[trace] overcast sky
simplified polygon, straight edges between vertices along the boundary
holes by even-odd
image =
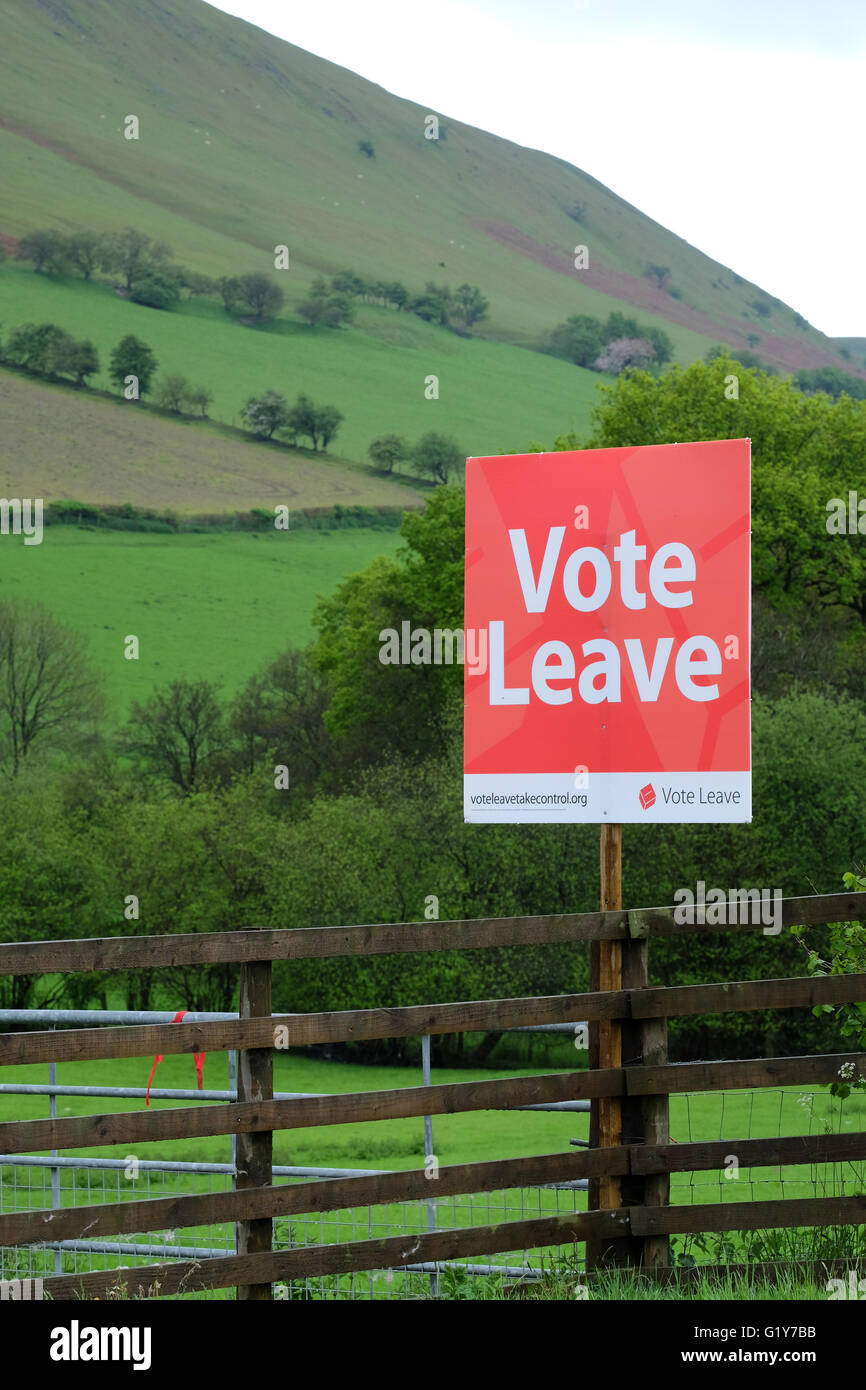
[[[564,158],[705,252],[785,301],[830,336],[866,336],[863,115],[866,2],[862,0],[497,0],[330,0],[301,4],[278,0],[227,0],[217,6],[437,112]]]

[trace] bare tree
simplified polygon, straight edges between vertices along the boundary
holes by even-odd
[[[91,737],[104,709],[102,681],[89,665],[86,637],[59,624],[41,604],[23,604],[10,600],[0,601],[0,740],[15,775],[36,741],[47,742],[54,735],[65,741]]]
[[[151,771],[165,775],[184,793],[190,793],[200,784],[208,768],[225,744],[223,714],[216,687],[206,680],[195,682],[176,680],[152,695],[144,706],[134,703],[122,742],[126,751],[138,756]]]
[[[333,752],[324,721],[328,698],[326,682],[311,664],[307,655],[299,650],[289,649],[279,656],[262,672],[252,677],[234,701],[231,714],[231,728],[238,742],[243,766],[251,772],[261,763],[277,760],[290,766],[293,787],[312,786],[333,760]]]

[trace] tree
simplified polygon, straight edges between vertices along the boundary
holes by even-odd
[[[336,407],[330,405],[316,406],[308,395],[301,393],[298,397],[295,405],[289,411],[286,426],[295,440],[298,436],[306,436],[310,438],[314,452],[318,451],[319,440],[321,440],[323,452],[336,433],[344,417]]]
[[[665,288],[671,277],[671,272],[669,267],[660,265],[653,263],[647,263],[644,273],[645,278],[653,279],[659,288]]]
[[[353,295],[351,291],[336,291],[326,283],[323,277],[317,277],[310,289],[309,296],[298,305],[298,314],[312,326],[324,326],[337,327],[353,318],[354,314]],[[365,290],[370,290],[371,286],[365,286]]]
[[[54,370],[54,363],[64,344],[72,341],[63,329],[51,323],[34,324],[27,323],[12,331],[8,340],[5,354],[8,361],[40,375],[50,375]]]
[[[410,298],[407,288],[400,282],[395,281],[387,283],[387,290],[386,297],[389,303],[393,303],[398,309],[404,309],[408,303]]]
[[[256,272],[239,277],[223,278],[220,282],[220,289],[227,312],[234,314],[244,314],[251,315],[255,322],[260,323],[272,318],[280,311],[284,303],[284,292],[268,275],[261,272]]]
[[[226,313],[235,313],[240,303],[240,283],[238,277],[221,277],[218,283],[219,291],[221,295]]]
[[[391,472],[398,462],[408,459],[410,455],[410,445],[405,438],[391,432],[373,439],[368,448],[368,455],[376,466],[387,472]]]
[[[13,600],[1,600],[0,605],[0,746],[11,763],[14,776],[36,743],[80,741],[94,736],[96,724],[104,709],[101,681],[89,665],[83,635],[59,624],[41,604],[23,604]]]
[[[464,524],[465,499],[461,487],[445,486],[433,490],[423,513],[406,513],[400,529],[406,543],[396,559],[379,557],[363,571],[344,580],[335,593],[318,604],[313,620],[319,636],[310,654],[314,664],[326,677],[330,697],[325,720],[330,735],[352,763],[369,763],[396,753],[413,758],[423,756],[432,743],[442,747],[448,708],[459,711],[462,689],[460,665],[434,667],[383,665],[379,660],[381,630],[399,627],[408,612],[419,627],[457,629],[463,625],[463,592],[465,553]]]
[[[329,443],[335,436],[345,416],[333,405],[325,405],[315,409],[315,423],[316,435],[321,438],[322,452],[326,451]],[[314,450],[316,445],[314,436]]]
[[[251,397],[241,411],[241,417],[249,430],[260,438],[271,439],[275,432],[285,428],[289,421],[289,408],[284,394],[269,390],[259,397]]]
[[[612,311],[603,325],[604,342],[608,344],[619,338],[638,338],[642,336],[641,327],[633,316],[625,315],[619,311]]]
[[[112,234],[105,239],[103,265],[106,270],[119,272],[124,278],[124,286],[128,293],[135,283],[144,276],[153,272],[167,261],[171,254],[171,249],[165,242],[157,241],[135,228],[128,228],[121,232]]]
[[[139,759],[151,774],[166,777],[185,794],[193,792],[208,773],[215,757],[225,746],[224,721],[216,687],[209,681],[175,680],[161,690],[156,691],[144,705],[134,702],[122,741],[124,750]]]
[[[367,139],[362,139],[357,142],[357,147],[361,153],[365,154],[369,158],[375,158],[375,149],[371,142]]]
[[[354,297],[366,294],[368,290],[368,282],[357,273],[351,270],[342,270],[331,277],[331,289],[336,292],[348,294]],[[317,278],[314,287],[318,286],[320,282]]]
[[[582,367],[590,367],[605,346],[602,322],[596,318],[588,315],[572,315],[563,323],[556,326],[550,334],[548,350],[554,355],[564,358]]]
[[[188,394],[188,400],[190,405],[198,407],[202,418],[207,418],[207,411],[208,407],[212,402],[213,396],[210,390],[204,386],[189,387]]]
[[[189,398],[190,386],[186,377],[179,374],[168,374],[157,384],[156,395],[157,404],[162,408],[177,414],[181,414],[183,406]]]
[[[18,242],[15,254],[17,259],[32,261],[37,273],[56,273],[62,269],[66,258],[66,248],[65,239],[61,233],[51,230],[41,230],[25,234]]]
[[[87,377],[98,373],[100,369],[98,353],[93,343],[88,340],[80,341],[67,336],[56,346],[53,357],[53,371],[60,375],[70,375],[74,377],[74,385],[78,388],[85,386]]]
[[[488,316],[489,302],[482,294],[478,287],[464,283],[459,286],[454,293],[452,300],[452,313],[456,321],[467,331],[474,324]]]
[[[654,348],[646,339],[636,338],[619,338],[608,344],[604,351],[593,364],[595,370],[609,372],[616,375],[630,367],[644,368],[654,359]]]
[[[210,296],[219,292],[220,283],[213,278],[188,269],[184,269],[183,280],[183,287],[187,289],[190,298],[201,296]]]
[[[451,304],[451,291],[447,285],[438,286],[430,280],[426,286],[424,291],[410,300],[408,306],[412,312],[426,321],[435,323],[443,326],[447,324],[448,314]]]
[[[78,341],[56,325],[47,323],[38,325],[26,324],[13,331],[7,343],[6,359],[40,375],[72,376],[77,387],[85,385],[87,377],[99,371],[98,353],[91,341]]]
[[[129,295],[133,302],[158,309],[170,311],[180,299],[180,289],[176,279],[153,271],[146,271],[136,278]]]
[[[450,473],[459,471],[465,462],[465,456],[453,438],[434,431],[424,434],[411,451],[411,463],[417,473],[431,477],[435,481],[443,484],[447,482]]]
[[[305,436],[310,438],[315,452],[318,435],[317,411],[312,399],[304,393],[300,393],[297,398],[295,405],[288,411],[286,426],[292,436],[294,442],[298,436]]]
[[[67,257],[76,270],[81,274],[85,281],[89,281],[93,273],[102,266],[105,258],[105,235],[85,229],[80,229],[67,235],[65,239],[65,248]]]
[[[128,334],[120,341],[111,354],[109,373],[111,379],[120,390],[124,389],[128,375],[137,378],[139,395],[143,397],[149,390],[157,365],[157,361],[150,347],[134,335]]]
[[[653,349],[655,365],[661,365],[670,361],[673,355],[673,343],[670,337],[663,329],[647,325],[641,327],[641,337],[650,343]]]
[[[304,653],[296,650],[287,650],[247,683],[233,704],[230,721],[232,732],[240,741],[243,766],[250,772],[262,765],[273,767],[274,762],[284,763],[290,770],[290,783],[293,793],[301,786],[310,787],[329,767],[333,754],[324,721],[328,700],[326,681]]]
[[[824,392],[837,401],[843,393],[853,398],[861,400],[866,399],[866,380],[849,374],[834,366],[825,366],[810,370],[802,369],[794,375],[794,383],[800,391],[809,394]]]
[[[866,560],[860,535],[827,535],[827,499],[846,499],[850,483],[849,459],[866,453],[866,403],[843,397],[837,404],[824,394],[802,395],[792,382],[744,367],[733,358],[719,357],[709,365],[697,362],[684,369],[673,367],[657,378],[637,370],[604,390],[604,404],[595,411],[593,432],[584,447],[597,448],[749,437],[753,449],[752,510],[753,586],[779,608],[813,605],[828,609],[841,606],[863,622],[866,617]],[[736,405],[725,395],[725,384],[732,374],[739,378]]]

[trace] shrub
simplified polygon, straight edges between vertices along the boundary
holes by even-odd
[[[408,459],[410,455],[410,445],[404,437],[392,433],[380,436],[372,440],[368,448],[368,455],[376,466],[388,472],[392,471],[396,463]]]
[[[147,272],[138,278],[130,290],[129,297],[135,303],[163,310],[168,310],[174,307],[180,298],[180,290],[175,280],[164,276],[156,272]]]
[[[161,379],[156,388],[156,402],[162,408],[177,414],[181,413],[183,406],[188,400],[190,388],[187,378],[179,374],[170,374]]]
[[[251,397],[241,411],[241,417],[249,430],[260,438],[271,439],[276,432],[287,425],[289,418],[289,408],[285,396],[281,393],[269,389],[260,397]]]

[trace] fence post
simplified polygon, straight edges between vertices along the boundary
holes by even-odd
[[[624,1098],[622,1110],[622,1143],[629,1144],[667,1145],[670,1135],[668,1094]],[[622,1032],[623,1066],[660,1065],[667,1062],[667,1019],[626,1020]],[[623,1205],[661,1206],[669,1204],[670,1180],[668,1174],[647,1175],[630,1175],[623,1179],[622,1191]],[[645,936],[631,936],[623,945],[623,970],[622,987],[627,990],[647,988],[649,984],[648,965],[648,941]],[[622,1243],[630,1260],[646,1269],[657,1269],[670,1264],[669,1236],[630,1237]],[[629,914],[630,932],[635,919],[634,914]]]
[[[273,1132],[267,1130],[236,1134],[236,1191],[272,1185]],[[239,1049],[238,1072],[238,1102],[257,1102],[273,1099],[273,1045],[259,1049]],[[241,963],[239,1010],[240,1019],[272,1016],[272,969],[270,960]],[[272,1217],[238,1222],[236,1246],[239,1255],[269,1252],[273,1246]],[[272,1282],[237,1285],[237,1300],[260,1301],[272,1299]]]
[[[438,1171],[435,1166],[431,1169],[430,1160],[436,1163],[433,1141],[432,1118],[425,1115],[424,1122],[425,1171],[428,1178],[438,1178]],[[431,1038],[428,1033],[421,1037],[422,1057],[422,1080],[425,1087],[431,1085]],[[430,1233],[436,1229],[436,1214],[435,1203],[431,1198],[427,1203],[427,1229]],[[436,1298],[439,1294],[439,1275],[436,1271],[430,1275],[431,1295]]]
[[[622,909],[621,870],[622,828],[620,824],[603,823],[600,830],[600,906],[602,911]],[[622,989],[623,942],[601,940],[590,943],[590,991],[597,992]],[[622,1029],[619,1020],[603,1020],[589,1025],[589,1066],[591,1070],[602,1068],[619,1068],[622,1064]],[[622,1109],[620,1097],[594,1099],[591,1103],[589,1148],[601,1148],[618,1145],[621,1141]],[[622,1205],[621,1180],[617,1177],[599,1177],[588,1180],[588,1210],[613,1209]],[[586,1270],[607,1263],[616,1263],[626,1253],[619,1248],[626,1243],[618,1239],[609,1247],[589,1239],[586,1244]]]
[[[53,1089],[56,1085],[56,1064],[53,1060],[49,1065],[49,1084],[52,1089],[49,1100],[49,1115],[52,1120],[57,1119],[57,1092]],[[61,1205],[60,1178],[60,1167],[51,1168],[52,1209],[58,1210]],[[54,1252],[54,1265],[55,1275],[62,1275],[62,1252],[57,1248]],[[50,1156],[55,1158],[59,1156],[59,1150],[53,1149]],[[50,1031],[56,1031],[56,1024],[51,1024]]]

